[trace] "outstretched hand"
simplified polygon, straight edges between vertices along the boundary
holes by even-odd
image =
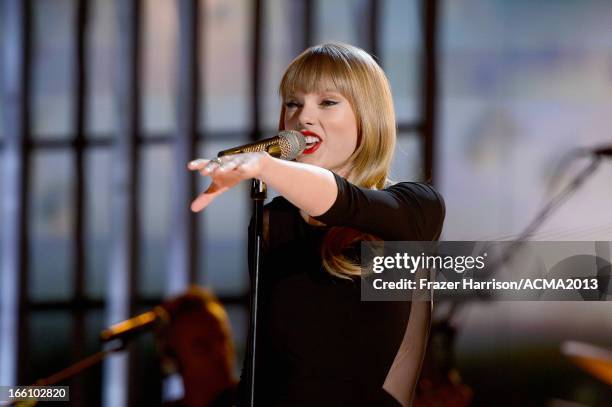
[[[201,175],[211,177],[211,183],[207,189],[191,202],[191,209],[194,212],[199,212],[209,205],[215,198],[236,185],[241,181],[246,179],[257,178],[261,175],[265,160],[270,157],[268,153],[264,152],[254,152],[226,156],[211,160],[203,159],[197,159],[188,163],[188,169],[192,171],[199,171]]]

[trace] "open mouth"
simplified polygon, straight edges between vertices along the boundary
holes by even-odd
[[[303,152],[303,154],[311,154],[315,152],[318,148],[322,142],[321,138],[319,136],[312,132],[308,131],[304,131],[300,132],[305,136],[306,145],[306,149]]]

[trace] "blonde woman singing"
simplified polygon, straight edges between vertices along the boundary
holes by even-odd
[[[389,171],[396,140],[396,126],[391,91],[385,74],[371,56],[361,49],[343,43],[331,43],[308,48],[290,64],[281,81],[279,90],[282,101],[278,130],[298,130],[306,137],[307,147],[295,161],[278,160],[265,153],[247,153],[221,157],[220,161],[200,159],[189,164],[189,168],[211,178],[211,186],[193,201],[191,208],[197,212],[209,205],[216,197],[243,180],[258,178],[281,194],[264,207],[264,261],[262,271],[260,350],[255,395],[260,406],[346,406],[405,407],[411,404],[426,346],[431,310],[429,302],[360,302],[359,242],[366,240],[438,240],[446,211],[441,196],[428,184],[413,182],[390,182]]]

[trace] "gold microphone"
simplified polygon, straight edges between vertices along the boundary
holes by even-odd
[[[306,144],[305,138],[300,132],[293,130],[285,130],[279,132],[276,136],[248,144],[220,151],[218,157],[235,154],[265,151],[274,157],[286,160],[293,160],[304,151]]]

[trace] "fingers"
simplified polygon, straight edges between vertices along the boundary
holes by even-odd
[[[192,171],[198,170],[203,175],[211,175],[217,170],[225,167],[226,162],[220,157],[217,157],[210,160],[206,159],[198,159],[191,161],[188,165],[188,169]]]
[[[188,163],[188,169],[192,171],[199,171],[202,175],[212,177],[212,182],[208,189],[191,202],[191,210],[194,212],[199,212],[210,204],[216,197],[234,186],[242,180],[253,177],[255,173],[254,167],[255,161],[253,154],[236,154],[238,155],[227,156],[211,159],[197,159]]]
[[[223,164],[215,169],[215,171],[223,172],[227,172],[238,169],[243,163],[243,159],[238,157],[233,157],[224,162],[223,160]]]
[[[203,159],[198,159],[193,161],[188,164],[188,168],[192,171],[198,170],[203,175],[208,175],[218,168],[222,165],[222,160],[215,158],[211,160]]]
[[[197,170],[201,170],[211,161],[209,160],[200,158],[192,161],[188,163],[188,169],[193,171]]]
[[[233,172],[244,178],[253,178],[257,177],[258,173],[257,167],[260,163],[261,157],[258,153],[250,153],[248,154],[241,154],[229,156],[226,162],[225,160],[222,166],[214,171],[225,173]]]
[[[219,173],[225,173],[236,170],[248,169],[249,160],[241,155],[229,156],[211,159],[197,159],[188,163],[188,169],[192,171],[198,170],[202,175],[209,176],[213,176]]]

